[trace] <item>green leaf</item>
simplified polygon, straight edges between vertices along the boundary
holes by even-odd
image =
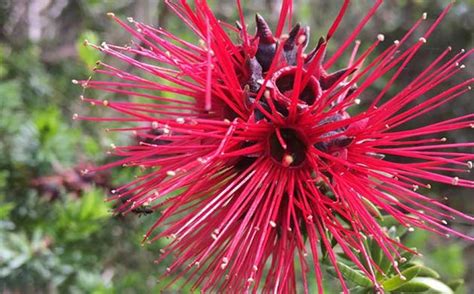
[[[390,278],[386,280],[382,283],[383,288],[387,291],[392,291],[397,289],[409,281],[416,277],[420,270],[420,266],[413,266],[401,272],[401,275],[397,275]]]
[[[365,287],[356,287],[352,289],[350,289],[350,293],[353,294],[366,294],[373,293],[370,291],[374,291],[372,289]]]
[[[404,284],[395,291],[393,292],[397,293],[406,292],[410,293],[415,292],[424,292],[430,289],[430,287],[424,283],[422,283],[413,280],[417,278],[415,278],[410,281]]]
[[[391,267],[392,267],[392,263],[391,261],[384,252],[383,253],[382,251],[380,260],[378,264],[380,268],[384,273],[388,274]]]
[[[457,279],[452,281],[451,281],[448,283],[447,283],[450,288],[454,291],[456,291],[460,286],[464,285],[464,280],[462,279]]]
[[[417,276],[424,277],[428,277],[432,278],[439,279],[440,277],[439,273],[432,269],[428,267],[424,266],[419,266],[420,268],[420,270]]]
[[[432,293],[452,294],[454,293],[452,289],[441,281],[432,278],[426,277],[417,277],[412,279],[412,282],[425,285],[428,289],[426,289]]]
[[[369,279],[362,273],[358,270],[352,268],[345,264],[341,262],[337,262],[337,265],[343,277],[350,281],[351,281],[360,286],[365,287],[372,287],[373,285],[372,281]],[[330,272],[334,275],[336,275],[335,270],[331,270]]]
[[[365,207],[367,208],[371,215],[372,215],[378,219],[378,220],[383,221],[384,219],[380,211],[376,206],[375,204],[374,204],[369,200],[364,197],[362,197],[362,200]]]
[[[323,259],[324,259],[328,257],[328,251],[324,242],[321,241],[320,243],[321,255]],[[326,236],[330,243],[332,248],[338,243],[336,241],[327,231]]]
[[[395,225],[399,225],[399,221],[395,219],[392,215],[383,215],[383,217],[380,221],[379,219],[379,223],[381,226],[389,228]]]

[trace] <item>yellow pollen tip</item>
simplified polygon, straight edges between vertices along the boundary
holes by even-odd
[[[282,162],[283,166],[287,167],[291,165],[294,161],[294,160],[293,156],[289,154],[285,154],[283,157]]]

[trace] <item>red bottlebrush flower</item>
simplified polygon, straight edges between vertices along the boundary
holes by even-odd
[[[118,210],[126,212],[143,205],[163,213],[144,238],[150,242],[166,236],[172,238],[157,262],[174,257],[167,270],[185,278],[204,291],[222,289],[258,291],[295,292],[297,268],[301,268],[303,284],[307,291],[307,274],[312,267],[321,293],[323,280],[317,248],[324,247],[340,278],[344,292],[348,291],[337,265],[331,242],[336,242],[341,250],[377,285],[375,264],[364,247],[364,236],[371,236],[398,268],[390,253],[406,247],[387,235],[374,216],[374,206],[407,227],[416,227],[440,234],[451,234],[473,240],[445,225],[446,220],[456,216],[471,222],[473,218],[419,193],[417,188],[427,188],[434,182],[473,188],[474,182],[449,175],[472,167],[473,154],[445,150],[457,147],[473,147],[474,143],[446,143],[444,139],[427,137],[443,132],[474,127],[474,115],[470,114],[421,127],[404,130],[399,127],[447,103],[468,91],[473,78],[434,94],[430,91],[441,85],[461,69],[460,64],[473,50],[452,54],[448,48],[404,88],[387,99],[387,93],[406,66],[424,44],[451,6],[447,7],[417,42],[409,44],[410,37],[427,16],[422,17],[402,39],[393,43],[375,57],[372,52],[384,38],[381,34],[365,52],[358,52],[359,43],[354,40],[382,2],[378,0],[339,48],[326,58],[326,48],[350,3],[346,0],[326,37],[321,38],[316,48],[305,54],[310,28],[297,24],[291,27],[292,2],[284,0],[277,28],[273,32],[260,14],[256,16],[256,34],[250,34],[238,0],[237,5],[241,16],[236,28],[217,19],[205,1],[197,1],[191,6],[184,1],[168,2],[169,7],[197,36],[196,42],[186,41],[161,28],[157,28],[129,19],[129,24],[109,14],[137,40],[129,46],[117,46],[104,43],[96,48],[136,69],[138,73],[131,73],[101,62],[95,72],[107,79],[77,81],[85,88],[97,89],[117,94],[117,101],[104,101],[83,97],[83,101],[106,106],[122,115],[106,118],[74,117],[99,121],[127,122],[127,127],[110,131],[135,131],[140,144],[114,147],[112,153],[124,158],[101,168],[120,166],[141,166],[143,171],[134,181],[116,190],[112,199],[128,199]],[[375,98],[366,97],[367,90],[384,76],[389,80]],[[347,109],[364,99],[371,99],[369,108],[350,116]],[[331,68],[342,55],[351,56],[347,68],[335,71]],[[367,260],[365,267],[356,257],[355,252],[361,252]],[[346,49],[354,44],[352,54]]]

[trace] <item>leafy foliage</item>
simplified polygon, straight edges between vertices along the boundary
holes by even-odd
[[[377,281],[387,293],[453,293],[460,285],[455,281],[451,281],[446,284],[436,270],[424,264],[425,259],[418,257],[408,251],[402,252],[393,252],[390,257],[398,261],[400,273],[396,271],[389,259],[372,238],[367,237],[366,248],[370,256],[378,266],[374,268],[378,277]],[[374,286],[370,280],[364,276],[362,272],[354,265],[347,261],[345,256],[341,254],[340,270],[346,280],[354,284],[353,293],[372,293],[374,290]],[[404,237],[408,231],[404,228],[392,226],[387,229],[387,234],[393,238],[397,238]],[[336,276],[335,271],[329,267],[328,272]],[[364,255],[360,254],[360,262],[364,263]],[[417,248],[410,248],[410,251],[418,252]],[[417,243],[420,245],[424,243]]]

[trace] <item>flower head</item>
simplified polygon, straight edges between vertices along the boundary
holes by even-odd
[[[108,118],[75,117],[100,121],[118,121],[128,125],[115,131],[135,131],[139,142],[128,146],[113,146],[112,154],[124,158],[101,168],[124,165],[142,167],[143,173],[132,182],[116,190],[112,199],[127,199],[119,209],[123,213],[143,205],[163,213],[144,238],[150,242],[166,236],[172,239],[157,262],[169,256],[174,258],[167,270],[185,277],[204,291],[217,289],[295,291],[295,272],[301,267],[304,287],[308,289],[306,276],[312,267],[322,292],[322,277],[318,248],[324,248],[340,279],[344,292],[348,291],[336,262],[333,243],[367,275],[377,287],[375,263],[366,251],[363,239],[370,235],[397,268],[396,263],[389,253],[409,249],[389,237],[376,219],[381,213],[392,216],[403,225],[473,239],[446,226],[446,221],[456,216],[472,222],[473,218],[452,209],[420,193],[434,182],[473,188],[474,182],[448,174],[472,168],[473,154],[445,150],[457,147],[473,147],[474,143],[447,143],[435,134],[465,128],[473,128],[474,114],[410,129],[400,129],[405,123],[428,113],[470,90],[471,79],[437,93],[432,91],[462,69],[461,63],[472,51],[452,54],[448,48],[404,88],[393,96],[387,94],[405,67],[424,44],[449,9],[444,10],[418,41],[410,44],[410,37],[425,18],[425,14],[400,41],[396,41],[375,57],[373,51],[385,37],[379,34],[365,51],[360,52],[357,36],[382,2],[378,0],[335,52],[326,54],[326,49],[350,2],[344,1],[339,14],[325,37],[321,38],[314,49],[306,50],[310,36],[309,27],[291,23],[292,2],[284,0],[276,29],[272,30],[260,14],[255,17],[255,34],[251,34],[238,0],[240,18],[235,27],[217,19],[205,1],[197,1],[191,6],[186,1],[168,2],[169,7],[197,36],[196,42],[185,41],[162,28],[156,28],[130,19],[128,23],[109,15],[136,39],[130,46],[118,46],[104,43],[96,48],[136,69],[134,74],[101,62],[95,71],[107,79],[78,81],[83,87],[117,93],[117,100],[111,101],[82,97],[84,101],[105,106],[122,115]],[[374,97],[368,97],[366,90],[383,77],[389,77],[383,89]],[[346,68],[333,70],[333,65],[344,55],[350,57]],[[370,106],[357,113],[348,110],[362,100],[369,101]],[[367,262],[362,265],[355,253],[362,253]]]

